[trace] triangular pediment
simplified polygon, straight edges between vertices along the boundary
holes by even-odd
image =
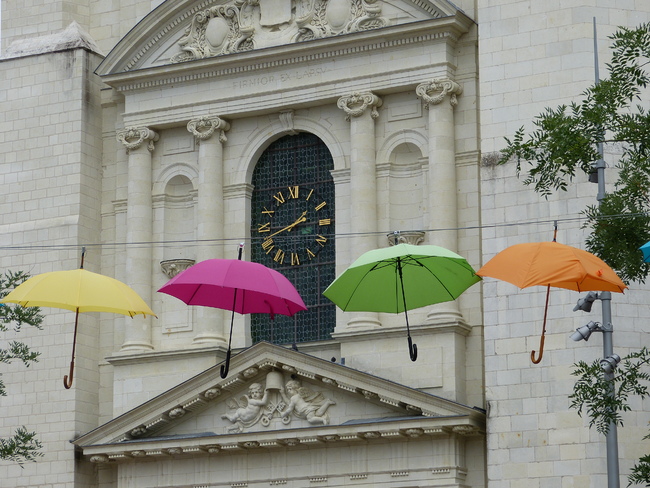
[[[140,21],[115,47],[96,70],[99,75],[108,75],[245,53],[283,46],[293,45],[357,34],[390,30],[401,26],[457,17],[456,35],[466,30],[471,21],[448,0],[270,0],[263,2],[256,0],[220,0],[186,1],[167,0]]]
[[[219,366],[213,367],[80,437],[74,442],[85,454],[98,462],[127,460],[140,457],[176,454],[229,452],[258,448],[282,448],[320,443],[365,441],[397,436],[408,438],[424,435],[477,435],[484,431],[484,415],[482,411],[299,352],[266,343],[259,343],[233,357],[229,375],[222,380]]]

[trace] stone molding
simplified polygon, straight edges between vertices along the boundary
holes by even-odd
[[[350,120],[353,117],[359,117],[363,115],[369,107],[371,110],[371,118],[376,119],[379,115],[377,108],[381,106],[383,102],[379,97],[371,92],[354,92],[352,94],[340,97],[337,103],[338,108],[342,109],[346,114],[346,120]]]
[[[439,78],[420,84],[416,87],[416,94],[425,102],[425,108],[429,108],[430,105],[439,105],[449,94],[450,103],[453,107],[457,105],[457,96],[462,94],[462,87],[457,83],[448,78]]]
[[[219,131],[219,141],[223,143],[227,142],[227,138],[225,134],[230,128],[230,124],[225,120],[217,116],[203,116],[190,120],[187,125],[187,130],[194,136],[197,141],[204,141],[210,139],[216,131]]]
[[[141,147],[144,142],[147,142],[147,148],[151,153],[154,149],[154,143],[159,140],[159,135],[152,130],[146,127],[129,127],[118,131],[116,133],[117,140],[124,145],[128,153]]]

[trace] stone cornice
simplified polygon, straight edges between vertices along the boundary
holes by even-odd
[[[385,421],[392,422],[407,418],[414,418],[420,422],[439,421],[444,418],[451,418],[453,425],[466,425],[483,426],[485,419],[484,414],[477,410],[455,402],[351,369],[335,363],[267,343],[259,343],[233,357],[231,365],[231,375],[225,379],[221,379],[219,365],[210,368],[153,399],[127,412],[79,438],[75,443],[80,446],[131,444],[136,441],[148,442],[165,431],[184,414],[199,412],[218,402],[223,393],[227,395],[240,391],[245,385],[266,375],[271,371],[280,371],[293,377],[358,396],[359,400],[389,407],[396,417]],[[290,429],[260,433],[218,435],[220,439],[239,439],[239,435],[256,437],[267,436],[281,438],[288,435]],[[339,434],[347,429],[359,430],[368,429],[368,424],[363,423],[356,426],[346,424],[325,426],[324,429],[335,429]],[[307,436],[312,436],[312,429],[298,429]],[[114,448],[125,450],[124,446]]]
[[[132,91],[173,84],[194,82],[202,80],[234,75],[242,75],[272,68],[285,68],[295,65],[336,58],[400,46],[434,41],[455,43],[460,36],[469,30],[472,21],[459,11],[456,15],[433,20],[417,22],[358,33],[240,53],[235,55],[217,56],[194,61],[124,72],[100,74],[104,82],[122,92]]]
[[[405,443],[408,439],[423,437],[433,437],[442,438],[484,436],[484,428],[478,420],[466,415],[447,417],[424,417],[389,420],[348,425],[314,427],[309,429],[289,429],[266,432],[259,432],[219,435],[208,433],[189,436],[171,436],[83,446],[83,454],[95,463],[131,462],[136,458],[154,459],[171,455],[209,455],[230,454],[258,449],[285,449],[289,447],[304,446],[309,448],[334,444],[345,445],[360,443],[394,441],[401,438]]]

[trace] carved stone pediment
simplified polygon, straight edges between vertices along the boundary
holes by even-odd
[[[266,343],[260,343],[235,356],[231,361],[230,374],[226,379],[221,379],[218,365],[207,370],[79,438],[74,442],[90,460],[96,462],[130,460],[136,457],[179,455],[189,452],[211,454],[243,449],[300,447],[320,443],[380,441],[388,437],[417,438],[422,436],[479,435],[484,431],[485,416],[481,411],[295,351]]]
[[[200,0],[167,0],[147,16],[124,37],[99,66],[98,73],[104,75],[246,52],[369,31],[399,25],[454,16],[460,11],[446,0]]]
[[[212,6],[195,14],[185,34],[178,44],[182,51],[171,58],[171,62],[181,62],[219,55],[230,54],[283,43],[299,42],[383,27],[388,25],[388,20],[381,16],[381,2],[377,0],[264,0],[235,0],[228,4]]]

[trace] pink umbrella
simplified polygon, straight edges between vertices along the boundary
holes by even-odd
[[[158,291],[175,297],[190,305],[200,305],[232,311],[229,342],[225,365],[221,365],[221,377],[226,378],[229,369],[234,311],[241,314],[258,313],[269,313],[272,320],[276,314],[291,316],[299,311],[307,309],[300,295],[292,284],[284,275],[261,264],[241,260],[243,246],[240,245],[238,259],[211,259],[200,262],[180,273],[166,283]]]

